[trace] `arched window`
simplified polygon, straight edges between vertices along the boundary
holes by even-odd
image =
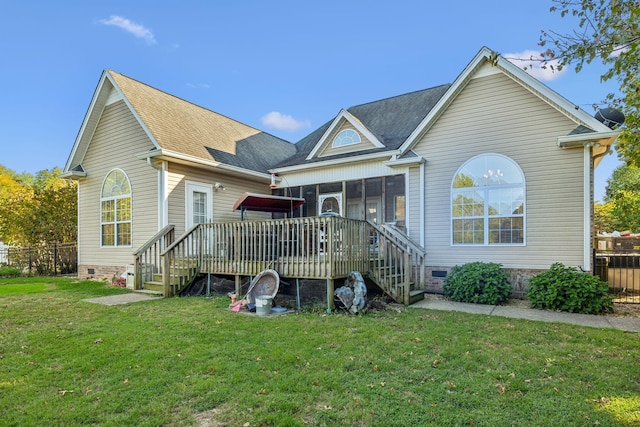
[[[114,169],[108,173],[102,185],[101,198],[101,244],[104,247],[123,246],[131,246],[131,188],[129,180],[125,173],[119,169]]]
[[[339,147],[356,144],[360,143],[361,141],[360,135],[355,131],[351,129],[344,129],[335,136],[333,140],[332,147]]]
[[[485,154],[472,158],[460,167],[454,177],[451,188],[451,240],[453,245],[525,245],[525,199],[526,189],[524,175],[518,164],[508,157],[497,154]]]

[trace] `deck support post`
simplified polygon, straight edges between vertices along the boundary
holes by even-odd
[[[240,296],[241,286],[241,276],[239,275],[235,275],[235,292],[237,296]]]
[[[327,287],[327,313],[331,313],[333,306],[334,283],[334,280],[330,278],[326,278]]]

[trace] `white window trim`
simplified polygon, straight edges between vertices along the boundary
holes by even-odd
[[[450,246],[455,247],[521,247],[526,246],[527,240],[527,219],[526,182],[526,178],[522,169],[518,163],[510,157],[496,153],[484,153],[475,156],[465,161],[456,171],[451,182],[450,187],[449,216],[450,214]],[[510,162],[517,167],[522,176],[522,184],[506,184],[478,187],[469,187],[458,189],[453,188],[455,178],[465,165],[477,159],[486,156],[498,156]],[[480,216],[453,217],[453,205],[454,195],[464,191],[468,191],[471,189],[478,192],[483,192],[484,210],[482,218],[484,222],[484,242],[475,244],[471,243],[454,243],[453,230],[454,224],[454,220],[475,219],[480,219]],[[522,188],[523,192],[523,200],[524,214],[512,215],[514,214],[500,216],[496,215],[490,217],[488,213],[489,208],[488,199],[490,190],[505,189],[509,188]],[[511,218],[514,217],[522,217],[523,221],[523,243],[489,243],[489,220],[496,218]]]
[[[362,139],[360,135],[357,131],[353,129],[348,128],[342,130],[336,134],[332,141],[332,148],[339,148],[354,145],[360,144],[362,141]],[[340,144],[336,144],[336,140],[342,135],[348,133],[352,133],[356,135],[358,140],[354,142],[352,138],[348,138],[353,142],[342,143]]]
[[[100,248],[129,248],[133,247],[133,190],[130,178],[125,171],[120,168],[113,168],[106,173],[101,184],[99,201],[100,205],[99,214],[99,230]],[[117,212],[114,210],[114,222],[103,222],[102,217],[102,206],[104,201],[114,200],[114,208],[116,205],[115,200],[126,198],[126,197],[130,198],[131,213],[129,221],[116,221]],[[105,182],[108,176],[115,171],[119,171],[124,175],[128,182],[130,191],[128,196],[102,197]],[[127,245],[118,245],[117,232],[117,223],[130,223],[130,239],[131,243]],[[104,245],[103,242],[102,226],[106,224],[114,224],[114,245]]]

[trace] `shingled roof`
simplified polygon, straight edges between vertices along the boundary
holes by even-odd
[[[451,85],[445,84],[439,86],[350,107],[346,110],[355,117],[370,131],[371,131],[385,147],[345,154],[305,160],[320,140],[333,121],[328,122],[323,125],[301,140],[296,145],[297,153],[277,166],[282,167],[317,161],[326,161],[331,159],[398,149],[405,141],[444,94]]]
[[[116,72],[109,70],[107,72],[121,91],[162,150],[205,160],[224,163],[229,165],[261,172],[291,156],[296,150],[293,144],[247,125],[157,89]]]

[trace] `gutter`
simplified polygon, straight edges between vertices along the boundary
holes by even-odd
[[[392,157],[400,154],[400,150],[395,150],[391,151],[385,151],[381,153],[375,153],[359,156],[346,157],[318,162],[310,163],[306,163],[274,169],[269,170],[270,173],[282,173],[293,172],[302,170],[306,171],[312,169],[317,169],[331,167],[342,164],[353,163],[375,160],[386,157]]]
[[[260,179],[265,182],[270,182],[271,178],[270,174],[228,165],[220,162],[207,160],[200,158],[179,153],[160,149],[154,149],[156,150],[147,151],[136,155],[137,158],[143,160],[151,161],[150,159],[155,158],[174,161],[178,163],[189,164],[195,164],[210,168],[227,171],[240,176],[249,176]]]

